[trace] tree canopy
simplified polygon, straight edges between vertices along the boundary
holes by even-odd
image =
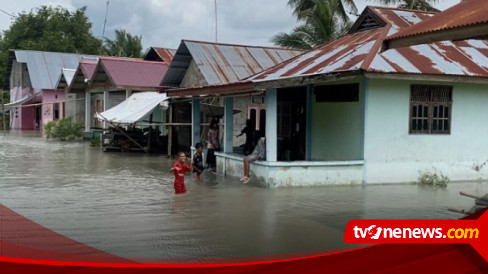
[[[288,48],[303,49],[310,49],[326,43],[346,33],[350,25],[350,21],[345,10],[345,6],[349,7],[352,11],[358,11],[352,0],[289,0],[288,4],[292,7],[294,13],[301,24],[289,33],[280,33],[272,37],[271,41],[276,45]]]
[[[92,24],[86,15],[86,6],[72,12],[62,7],[42,6],[32,10],[28,13],[22,13],[18,14],[8,30],[5,30],[1,36],[0,43],[0,73],[3,75],[0,78],[0,83],[2,83],[9,49],[17,49],[47,51],[90,54],[99,54],[101,49],[102,42],[94,36],[91,30]]]
[[[133,35],[129,33],[124,30],[115,30],[115,38],[112,40],[105,38],[104,45],[104,49],[106,54],[112,56],[125,57],[140,58],[144,55],[143,51],[142,40],[142,36],[138,35]]]

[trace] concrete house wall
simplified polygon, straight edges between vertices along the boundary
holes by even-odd
[[[392,183],[417,181],[420,172],[437,170],[454,181],[488,179],[488,155],[485,150],[488,146],[488,85],[453,82],[415,82],[409,81],[370,79],[368,85],[365,118],[364,181],[368,183]],[[411,84],[453,85],[453,93],[451,131],[449,135],[418,135],[409,134],[409,116],[410,88]]]

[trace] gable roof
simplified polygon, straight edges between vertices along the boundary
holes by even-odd
[[[63,89],[69,86],[69,85],[72,81],[76,72],[76,70],[74,69],[67,69],[63,68],[62,71],[62,72],[56,85],[56,89]]]
[[[207,42],[182,40],[166,75],[161,83],[162,86],[179,86],[192,60],[195,62],[199,70],[209,85],[222,84],[236,82],[280,63],[302,53],[303,51],[269,47],[250,46]]]
[[[68,83],[67,92],[85,92],[85,90],[88,85],[88,81],[92,78],[95,71],[96,65],[97,67],[98,58],[96,59],[82,59],[79,64],[74,74],[72,81]]]
[[[10,76],[14,59],[19,63],[26,63],[32,86],[32,88],[39,89],[55,89],[63,68],[72,69],[76,69],[80,60],[84,57],[97,57],[92,55],[86,55],[67,53],[51,52],[24,50],[10,50],[3,88],[6,90],[10,89]]]
[[[168,65],[170,64],[176,52],[176,50],[175,49],[171,49],[158,47],[151,47],[144,57],[144,60],[149,61],[158,61],[163,62]]]
[[[283,79],[293,77],[308,76],[322,74],[338,73],[348,71],[357,71],[391,73],[399,73],[488,77],[488,42],[478,40],[469,40],[461,42],[451,42],[447,41],[429,44],[425,44],[396,49],[381,51],[383,43],[386,37],[430,18],[434,14],[422,12],[389,8],[367,7],[365,12],[374,12],[378,18],[386,22],[385,26],[373,29],[351,33],[307,53],[249,78],[250,81],[258,82]]]
[[[105,83],[108,79],[117,89],[126,89],[141,90],[156,89],[167,71],[168,67],[165,63],[161,62],[146,61],[139,59],[131,58],[109,57],[100,57],[93,75],[90,79],[92,83],[98,82]]]
[[[421,44],[445,40],[462,40],[476,38],[488,39],[488,1],[484,0],[466,0],[449,8],[433,17],[405,29],[387,38],[389,47],[398,47],[407,46],[415,44]]]

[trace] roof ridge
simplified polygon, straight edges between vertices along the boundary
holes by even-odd
[[[411,9],[395,7],[376,6],[372,5],[367,5],[366,8],[375,9],[385,9],[390,10],[405,11],[417,13],[435,14],[437,14],[440,12],[434,11],[427,11]]]
[[[100,60],[106,60],[121,61],[125,61],[139,63],[151,64],[166,65],[166,66],[168,65],[163,62],[155,61],[148,61],[143,59],[126,57],[121,57],[107,56],[104,56],[100,57]]]
[[[279,47],[267,46],[247,45],[241,44],[237,44],[218,42],[202,41],[196,40],[182,39],[182,42],[187,42],[205,44],[219,45],[226,46],[232,46],[243,47],[252,48],[271,49],[279,50],[296,51],[301,51],[303,52],[305,50],[294,49]]]

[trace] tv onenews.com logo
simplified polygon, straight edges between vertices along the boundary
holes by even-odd
[[[369,239],[373,240],[386,239],[458,239],[477,239],[479,236],[479,229],[475,228],[451,228],[447,230],[447,233],[443,234],[443,228],[424,228],[426,227],[418,228],[398,228],[387,227],[383,228],[376,225],[372,225],[364,228],[356,226],[353,227],[354,235],[355,239]]]

